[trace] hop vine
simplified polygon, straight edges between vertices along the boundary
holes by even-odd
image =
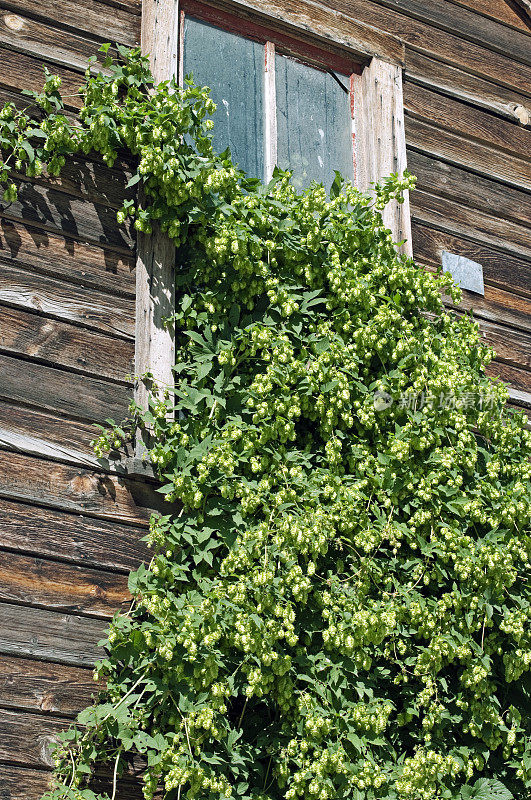
[[[5,202],[16,199],[17,175],[57,174],[71,154],[97,152],[110,166],[124,150],[134,162],[143,200],[126,200],[117,221],[132,217],[137,230],[148,233],[158,224],[176,244],[176,387],[156,387],[146,413],[132,405],[130,419],[102,434],[94,446],[102,457],[144,430],[163,493],[176,511],[152,518],[148,538],[154,557],[129,577],[134,608],[113,618],[95,675],[104,688],[58,745],[51,800],[111,800],[132,773],[141,773],[144,797],[171,800],[506,800],[531,796],[530,437],[523,414],[508,411],[506,386],[485,376],[494,352],[480,342],[473,318],[446,312],[440,293],[460,294],[447,274],[429,274],[399,252],[382,222],[380,208],[414,184],[410,175],[392,176],[364,195],[338,175],[329,192],[317,183],[297,193],[287,172],[277,170],[267,186],[236,169],[228,153],[215,154],[211,141],[213,103],[207,89],[171,81],[156,86],[139,51],[120,48],[118,58],[105,57],[106,74],[87,69],[79,117],[65,116],[59,78],[46,74],[43,92],[32,96],[42,119],[7,104],[0,113],[0,142]]]

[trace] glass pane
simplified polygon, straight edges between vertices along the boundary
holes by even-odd
[[[184,74],[192,73],[196,86],[210,86],[212,98],[217,106],[214,116],[213,144],[219,153],[229,146],[234,161],[251,176],[263,178],[264,170],[264,130],[263,107],[264,79],[264,46],[191,17],[186,17],[184,32]]]
[[[353,152],[348,79],[342,76],[334,76],[278,54],[275,61],[278,141],[278,164],[281,168],[293,170],[293,183],[299,188],[308,186],[312,179],[324,184],[328,191],[334,178],[334,170],[339,170],[344,177],[353,179]]]

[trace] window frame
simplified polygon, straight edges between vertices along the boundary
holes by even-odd
[[[310,65],[326,56],[326,65],[351,63],[359,67],[351,73],[350,82],[353,128],[354,180],[359,189],[368,191],[371,183],[393,172],[402,173],[407,166],[402,85],[402,72],[404,65],[404,44],[397,38],[310,0],[297,0],[296,4],[287,4],[282,0],[142,0],[141,45],[143,52],[148,55],[155,83],[178,75],[182,42],[181,19],[191,7],[207,8],[212,25],[218,19],[236,21],[243,35],[267,32],[267,45],[265,78],[268,96],[272,96],[275,89],[275,72],[268,65],[274,64],[274,46]],[[135,369],[135,399],[139,407],[146,408],[149,392],[140,376],[149,373],[159,388],[172,387],[175,348],[173,332],[164,326],[164,319],[172,314],[175,303],[174,272],[174,246],[167,236],[155,228],[151,235],[139,234],[137,241],[136,284]],[[392,201],[382,215],[396,242],[406,240],[403,253],[412,256],[409,199],[406,192],[403,205]],[[267,175],[271,174],[276,158],[276,112],[266,103],[268,140],[266,152]],[[143,474],[145,447],[139,440],[130,473]]]

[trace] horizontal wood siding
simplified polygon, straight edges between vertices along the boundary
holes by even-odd
[[[50,743],[93,695],[92,663],[101,653],[97,645],[113,612],[128,605],[127,572],[151,557],[143,540],[153,509],[168,510],[152,484],[128,478],[118,464],[97,461],[89,444],[97,433],[94,423],[126,414],[134,368],[136,242],[133,229],[116,223],[116,211],[131,192],[126,187],[132,165],[121,160],[111,170],[98,159],[78,158],[69,163],[58,180],[22,178],[20,201],[0,210],[0,571],[0,795],[3,800],[38,800],[49,783]],[[416,259],[430,270],[440,268],[443,249],[481,262],[484,271],[485,296],[465,292],[460,312],[474,311],[482,337],[498,351],[489,372],[511,383],[513,403],[531,408],[531,209],[531,31],[525,14],[516,3],[503,0],[322,0],[310,3],[251,0],[251,5],[302,21],[307,30],[332,17],[323,10],[332,10],[346,30],[357,30],[362,23],[391,36],[402,60],[405,48],[404,99],[409,168],[418,176],[418,190],[411,195],[413,248]],[[79,109],[78,89],[87,60],[105,40],[134,46],[140,40],[141,0],[1,0],[0,5],[0,103],[12,101],[22,108],[32,104],[20,91],[42,86],[43,64],[61,76],[70,117]],[[141,795],[133,783],[122,789],[118,797],[134,800]]]
[[[90,442],[99,433],[95,425],[110,417],[120,420],[126,415],[134,376],[135,237],[131,228],[117,224],[116,211],[131,194],[126,187],[131,165],[118,161],[111,170],[98,159],[78,158],[67,164],[60,178],[21,179],[19,201],[0,209],[0,568],[0,790],[2,800],[38,800],[50,782],[50,743],[93,696],[92,663],[101,653],[97,646],[113,613],[130,605],[126,574],[150,556],[143,541],[151,512],[162,503],[152,486],[119,476],[120,467],[96,460]],[[140,35],[140,3],[127,0],[67,0],[46,4],[29,0],[0,3],[0,103],[15,101],[20,108],[31,105],[20,91],[41,88],[44,64],[61,76],[64,94],[76,95],[87,60],[105,40],[134,46]],[[75,95],[66,101],[72,115],[80,105]],[[140,797],[138,790],[130,785],[120,797]]]

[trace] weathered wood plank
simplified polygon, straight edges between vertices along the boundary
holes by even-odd
[[[134,234],[131,224],[121,225],[117,222],[115,210],[63,193],[51,187],[28,182],[19,182],[19,198],[11,204],[0,204],[0,216],[16,221],[23,220],[32,226],[99,245],[122,252],[129,253],[134,243]]]
[[[408,154],[408,170],[418,177],[416,188],[442,196],[467,206],[471,206],[526,226],[531,226],[531,199],[528,193],[488,179],[412,150]]]
[[[0,221],[0,262],[10,263],[17,268],[26,267],[54,278],[98,290],[126,297],[135,298],[134,256],[132,253],[123,254],[86,243],[64,238],[61,234],[52,234],[22,222],[15,222],[5,219]],[[130,313],[133,327],[134,307],[133,303]],[[135,332],[132,326],[131,335]]]
[[[408,115],[417,117],[432,124],[488,145],[504,152],[521,157],[527,161],[531,160],[531,130],[506,121],[467,104],[447,97],[421,86],[406,81],[404,88],[404,107]],[[531,185],[531,165],[527,166],[527,176]]]
[[[52,610],[93,616],[108,619],[118,610],[125,611],[132,600],[127,588],[127,578],[123,575],[101,570],[97,570],[37,557],[17,554],[0,550],[0,568],[3,577],[0,586],[0,601],[42,607]]]
[[[476,261],[482,265],[486,285],[495,286],[507,292],[513,292],[526,296],[530,296],[530,263],[506,254],[475,239],[468,239],[450,230],[448,225],[444,229],[436,228],[423,224],[421,220],[416,218],[413,210],[412,230],[413,234],[413,246],[415,257],[418,261],[440,267],[442,262],[442,251],[446,250]],[[513,306],[513,295],[506,294],[506,296]],[[527,305],[524,317],[529,311]]]
[[[76,419],[87,420],[91,422],[103,423],[109,417],[119,421],[126,416],[131,393],[129,388],[125,386],[20,359],[0,354],[0,397],[30,406],[58,412]]]
[[[441,31],[456,35],[461,38],[502,54],[510,53],[514,58],[527,64],[531,64],[531,37],[517,30],[511,30],[495,21],[480,15],[460,6],[437,0],[373,0],[380,5],[402,13],[415,19],[434,26]]]
[[[141,539],[145,534],[145,529],[126,525],[114,520],[108,521],[71,513],[0,499],[0,523],[1,539],[3,546],[12,550],[32,555],[46,556],[89,567],[109,568],[126,573],[138,567],[141,562],[150,560],[152,554]]]
[[[147,526],[152,512],[157,509],[167,514],[171,508],[152,487],[142,482],[53,462],[17,453],[0,450],[0,497],[35,504],[123,523]]]
[[[369,190],[372,183],[376,182],[392,173],[402,174],[407,167],[404,125],[404,110],[402,100],[402,69],[375,58],[360,76],[352,75],[355,87],[356,106],[354,110],[356,182],[357,186],[364,191]],[[392,231],[394,242],[405,241],[404,252],[408,255],[412,254],[409,193],[405,192],[402,205],[395,201],[388,204],[382,215],[384,223]]]
[[[513,294],[485,283],[485,297],[469,292],[463,291],[463,298],[459,308],[473,311],[474,317],[513,327],[517,336],[523,331],[531,332],[531,300],[516,294]]]
[[[0,768],[0,795],[3,800],[40,800],[44,792],[50,787],[51,772],[45,769],[35,769],[8,764],[2,764]],[[141,784],[121,779],[118,783],[116,794],[116,800],[143,800]],[[112,780],[108,778],[96,780],[93,787],[95,791],[112,795]],[[160,800],[160,795],[155,796]]]
[[[16,436],[23,438],[37,438],[53,447],[57,448],[57,459],[63,461],[80,465],[98,465],[90,443],[100,432],[96,425],[62,418],[53,413],[17,405],[11,402],[0,400],[0,446],[9,448],[8,441],[11,435],[13,444],[12,449],[21,450],[17,445]],[[65,457],[68,452],[77,454],[79,460]],[[64,456],[59,459],[59,453]]]
[[[518,369],[512,366],[496,360],[487,367],[486,371],[490,376],[499,378],[510,386],[516,392],[510,391],[510,399],[513,404],[518,405],[524,408],[531,408],[531,374],[529,371]]]
[[[114,296],[101,293],[92,288],[68,283],[12,266],[14,260],[10,258],[7,264],[0,255],[0,301],[22,309],[34,310],[63,321],[73,322],[91,329],[126,338],[134,338],[134,302],[129,298]]]
[[[58,733],[70,726],[70,721],[38,714],[26,715],[20,714],[14,711],[0,709],[0,759],[6,760],[26,766],[41,767],[53,767],[53,760],[51,749]]]
[[[6,8],[12,9],[16,13],[23,13],[38,20],[57,23],[61,27],[77,32],[83,31],[97,39],[131,45],[138,44],[140,33],[140,21],[136,13],[131,13],[119,7],[115,7],[93,0],[54,0],[54,4],[47,4],[45,8],[38,0],[7,0],[4,4]]]
[[[519,123],[526,124],[531,123],[531,102],[528,97],[455,67],[421,54],[413,49],[406,48],[406,81],[412,80],[428,88],[441,91],[457,99],[470,103]]]
[[[510,55],[502,55],[487,48],[471,42],[466,42],[459,36],[449,33],[442,34],[437,28],[423,21],[378,4],[370,0],[321,0],[322,4],[360,21],[397,36],[411,48],[417,51],[501,85],[528,94],[531,83],[531,67],[518,62]]]
[[[495,349],[498,361],[502,361],[510,366],[525,370],[531,370],[531,334],[520,331],[516,331],[512,328],[499,325],[483,320],[479,320],[480,329],[482,337],[489,345]],[[529,381],[528,388],[531,389],[531,371],[528,380]]]
[[[95,41],[72,33],[56,26],[51,26],[23,14],[3,9],[0,12],[0,45],[5,47],[30,56],[43,58],[51,64],[55,64],[79,71],[85,71],[90,56],[97,55],[100,60],[103,54],[97,52],[98,46]]]
[[[470,208],[454,201],[420,190],[415,192],[413,214],[417,220],[435,227],[441,227],[459,235],[474,239],[516,257],[524,262],[531,260],[531,240],[528,228],[502,218],[498,220],[494,214]]]
[[[528,162],[484,144],[466,139],[459,135],[406,115],[405,119],[406,141],[409,146],[426,154],[443,159],[453,164],[472,170],[486,177],[508,183],[509,185],[527,190],[531,189],[531,181]]]
[[[0,75],[0,86],[19,93],[24,89],[41,91],[44,81],[43,65],[42,60],[22,53],[18,53],[6,47],[0,47],[0,60],[2,68]],[[50,64],[51,71],[62,79],[61,92],[65,98],[65,108],[76,112],[81,107],[82,101],[78,93],[82,82],[80,73]],[[26,104],[31,105],[28,97]]]
[[[524,21],[523,17],[512,6],[509,0],[450,0],[454,3],[489,17],[505,24],[516,28],[527,33],[531,32],[531,27],[529,22]]]
[[[133,373],[134,346],[132,342],[85,330],[72,324],[61,322],[36,314],[8,307],[0,304],[0,348],[5,354],[22,356],[49,364],[69,368],[94,377],[101,377],[123,382]]]
[[[528,228],[488,213],[468,207],[448,199],[436,196],[421,190],[416,190],[412,204],[412,217],[421,222],[450,231],[458,235],[476,240],[521,259],[523,263],[531,261],[531,238]],[[531,264],[524,266],[528,281],[531,274]]]
[[[96,644],[104,636],[107,626],[106,621],[4,603],[0,603],[0,653],[5,655],[29,657],[76,666],[90,667],[97,659],[102,657],[103,652]],[[0,745],[0,759],[10,758],[2,750]],[[12,761],[16,758],[15,752],[20,752],[13,749],[11,753]]]
[[[58,714],[69,717],[75,715],[90,703],[98,688],[93,679],[91,669],[54,664],[23,658],[0,656],[0,706],[20,711],[24,710]]]

